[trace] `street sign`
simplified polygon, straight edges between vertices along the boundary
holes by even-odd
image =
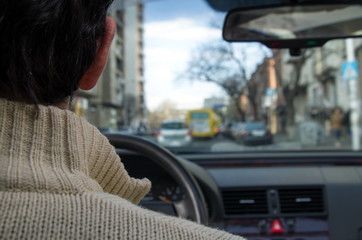
[[[354,61],[350,62],[346,62],[342,64],[341,68],[341,72],[342,80],[345,81],[349,81],[353,80],[358,79],[358,63],[357,61]]]
[[[264,107],[270,107],[274,104],[276,104],[277,98],[277,94],[276,89],[272,88],[267,88],[265,93],[264,100]]]
[[[270,97],[275,95],[276,94],[276,90],[273,88],[267,88],[266,91],[266,96],[269,96]]]

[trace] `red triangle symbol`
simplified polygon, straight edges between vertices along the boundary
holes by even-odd
[[[272,232],[270,233],[277,234],[284,233],[284,230],[282,226],[280,221],[276,219],[274,220],[273,220],[270,231]]]

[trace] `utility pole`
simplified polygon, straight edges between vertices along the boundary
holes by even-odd
[[[360,141],[359,112],[358,86],[358,81],[357,77],[356,77],[349,80],[349,85],[350,113],[351,135],[352,133],[351,139],[352,137],[352,149],[357,152],[360,148]],[[353,39],[349,38],[350,39],[346,39],[346,43],[347,63],[351,63],[357,60],[355,60],[354,46]],[[358,72],[356,68],[355,70]]]

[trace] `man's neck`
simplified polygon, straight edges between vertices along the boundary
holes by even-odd
[[[57,104],[55,104],[53,105],[61,109],[68,110],[70,109],[71,97],[67,97],[65,100]]]

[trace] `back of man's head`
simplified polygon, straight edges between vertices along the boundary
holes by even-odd
[[[0,0],[0,97],[37,104],[50,104],[59,103],[72,94],[78,87],[79,80],[92,63],[94,59],[98,44],[104,30],[104,26],[107,9],[113,0]]]

